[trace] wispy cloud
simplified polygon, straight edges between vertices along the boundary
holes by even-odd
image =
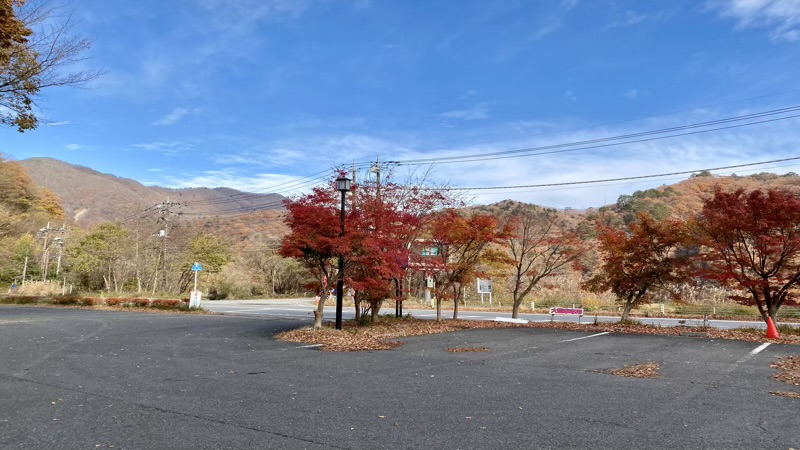
[[[716,11],[722,16],[732,18],[738,21],[737,27],[741,29],[748,28],[771,28],[770,37],[775,41],[794,42],[800,40],[800,0],[710,0],[707,6]]]
[[[68,144],[64,146],[65,149],[70,151],[74,151],[78,150],[82,148],[82,146],[78,144]]]
[[[624,96],[630,99],[634,99],[638,97],[640,93],[638,89],[632,88],[630,89],[629,89],[625,92]]]
[[[531,36],[530,39],[535,41],[543,38],[555,32],[561,28],[561,24],[559,21],[551,20],[539,27]]]
[[[632,10],[628,10],[623,13],[622,17],[618,18],[611,23],[606,26],[607,29],[614,28],[630,26],[638,24],[648,19],[650,17],[646,14],[641,14],[636,12]]]
[[[574,92],[571,90],[569,90],[564,93],[564,97],[570,100],[571,101],[577,101],[578,99]]]
[[[566,10],[570,10],[574,8],[578,5],[579,1],[577,0],[562,0],[561,5],[562,8]]]
[[[65,126],[71,123],[71,121],[60,121],[56,122],[46,123],[47,126],[54,127]]]
[[[142,151],[158,153],[167,156],[173,156],[187,152],[193,149],[193,145],[188,143],[178,141],[168,142],[154,141],[156,142],[142,143],[132,145],[133,148]]]
[[[450,111],[439,114],[439,117],[446,119],[465,120],[463,121],[487,119],[489,117],[488,110],[484,105],[477,105],[471,108]]]
[[[205,171],[193,176],[185,177],[167,177],[167,187],[176,188],[207,187],[211,188],[226,187],[246,192],[258,191],[265,193],[279,193],[283,195],[290,195],[296,193],[298,189],[290,189],[303,184],[307,184],[307,180],[301,177],[280,174],[264,173],[258,173],[254,174],[242,172],[235,169],[229,168],[227,169]],[[269,189],[274,186],[275,190]],[[303,183],[292,183],[302,181]]]
[[[165,126],[172,125],[176,123],[191,113],[195,112],[195,110],[187,108],[180,107],[175,109],[165,116],[151,123],[151,125],[158,126]]]

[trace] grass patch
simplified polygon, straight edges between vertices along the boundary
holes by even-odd
[[[780,334],[783,335],[800,336],[800,327],[790,326],[792,325],[790,325],[783,324],[776,327]]]

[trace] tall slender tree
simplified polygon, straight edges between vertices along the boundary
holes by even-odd
[[[511,277],[513,305],[512,317],[517,319],[520,306],[528,294],[545,278],[556,274],[567,267],[577,265],[580,257],[587,249],[587,244],[579,236],[577,230],[558,217],[556,211],[540,208],[534,209],[529,205],[516,205],[506,218],[510,231],[502,241],[510,256],[509,263],[514,269]]]

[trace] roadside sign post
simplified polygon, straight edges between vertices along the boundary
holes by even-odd
[[[191,269],[194,273],[194,289],[190,296],[189,308],[199,308],[200,306],[202,294],[198,289],[198,272],[202,271],[202,267],[199,262],[195,262]]]
[[[489,294],[489,300],[490,306],[492,303],[492,280],[488,279],[483,279],[477,278],[477,291],[481,296],[481,303],[484,304],[484,294]]]

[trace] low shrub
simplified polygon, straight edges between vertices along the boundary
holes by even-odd
[[[148,307],[150,304],[150,300],[145,298],[132,298],[134,299],[130,299],[130,302],[133,307],[137,307],[144,308]]]
[[[121,298],[107,298],[105,301],[106,305],[111,306],[119,306],[127,301],[127,299]]]
[[[53,303],[57,305],[76,305],[82,303],[80,299],[76,296],[72,295],[68,295],[64,296],[57,296],[53,297]]]
[[[80,299],[80,304],[84,306],[94,306],[103,304],[103,299],[99,298],[87,297]]]
[[[13,295],[2,298],[0,302],[4,303],[15,304],[34,304],[38,303],[41,298],[40,296],[26,295]]]
[[[153,300],[150,304],[151,308],[164,309],[176,309],[180,307],[182,303],[178,300],[159,299],[157,300]]]

